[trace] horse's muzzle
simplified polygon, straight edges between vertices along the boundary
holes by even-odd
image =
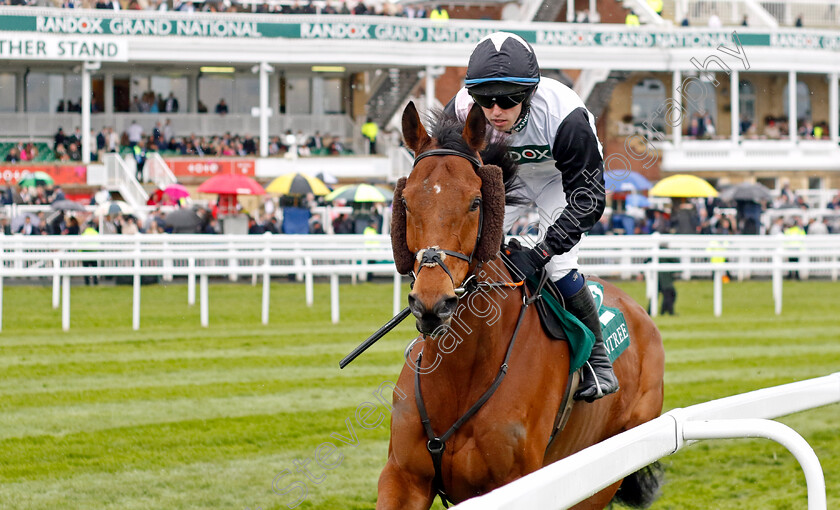
[[[416,326],[419,332],[427,335],[431,335],[442,330],[448,326],[458,306],[458,299],[455,295],[441,298],[429,311],[422,301],[412,294],[409,294],[408,299],[410,312],[416,317]]]

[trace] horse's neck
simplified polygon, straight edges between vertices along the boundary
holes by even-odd
[[[449,377],[475,377],[484,372],[494,377],[507,350],[518,315],[522,305],[522,296],[520,287],[493,286],[483,287],[463,297],[451,324],[450,330],[430,346],[434,352],[444,358]],[[510,274],[499,259],[484,264],[477,272],[478,281],[486,283],[511,283]]]

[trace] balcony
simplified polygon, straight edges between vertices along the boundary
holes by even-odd
[[[670,141],[655,142],[654,146],[662,153],[661,171],[669,172],[715,171],[720,170],[741,171],[840,171],[840,146],[830,140],[801,140],[794,142],[787,140],[743,140],[736,144],[729,140],[683,140],[676,146]]]

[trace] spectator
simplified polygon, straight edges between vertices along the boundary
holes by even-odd
[[[657,15],[661,17],[663,9],[663,1],[661,0],[647,0],[647,4]]]
[[[361,128],[361,132],[364,137],[368,139],[369,143],[369,154],[376,154],[376,140],[378,132],[378,128],[377,123],[373,122],[372,118],[368,117],[366,121]]]
[[[708,27],[710,28],[717,29],[722,28],[722,24],[721,20],[718,15],[714,12],[709,16],[708,23]]]
[[[625,18],[625,26],[640,26],[640,21],[638,16],[633,9],[630,9]]]
[[[166,99],[164,105],[164,111],[167,113],[175,113],[179,111],[179,106],[178,99],[175,97],[173,92],[170,92],[168,97]]]
[[[449,14],[447,10],[440,5],[438,5],[430,12],[429,19],[439,21],[449,21]]]
[[[221,115],[225,115],[229,113],[228,110],[228,106],[226,103],[224,98],[221,98],[215,108],[215,113]]]
[[[5,161],[11,163],[19,163],[21,160],[21,155],[19,149],[16,147],[12,147],[9,151],[5,158]]]
[[[64,146],[65,141],[66,137],[62,127],[59,126],[57,132],[54,136],[54,145],[53,150],[57,151],[59,146]]]
[[[803,15],[801,14],[799,14],[796,19],[795,23],[795,27],[803,27]]]
[[[40,230],[37,226],[33,224],[31,215],[27,214],[24,219],[24,223],[18,228],[17,233],[25,235],[36,235],[40,234]]]
[[[127,131],[129,146],[133,147],[137,145],[142,140],[143,132],[143,128],[138,124],[136,120],[132,120],[132,124],[128,127]]]
[[[207,106],[199,99],[197,103],[197,113],[207,113],[208,111]]]
[[[748,19],[748,15],[746,14],[744,14],[741,26],[747,27],[749,26]]]

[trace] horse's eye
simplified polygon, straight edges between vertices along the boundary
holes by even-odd
[[[401,197],[401,201],[404,209],[407,210],[408,210],[406,201],[405,197]]]
[[[480,206],[481,202],[481,198],[477,197],[473,201],[470,207],[470,211],[477,211]]]

